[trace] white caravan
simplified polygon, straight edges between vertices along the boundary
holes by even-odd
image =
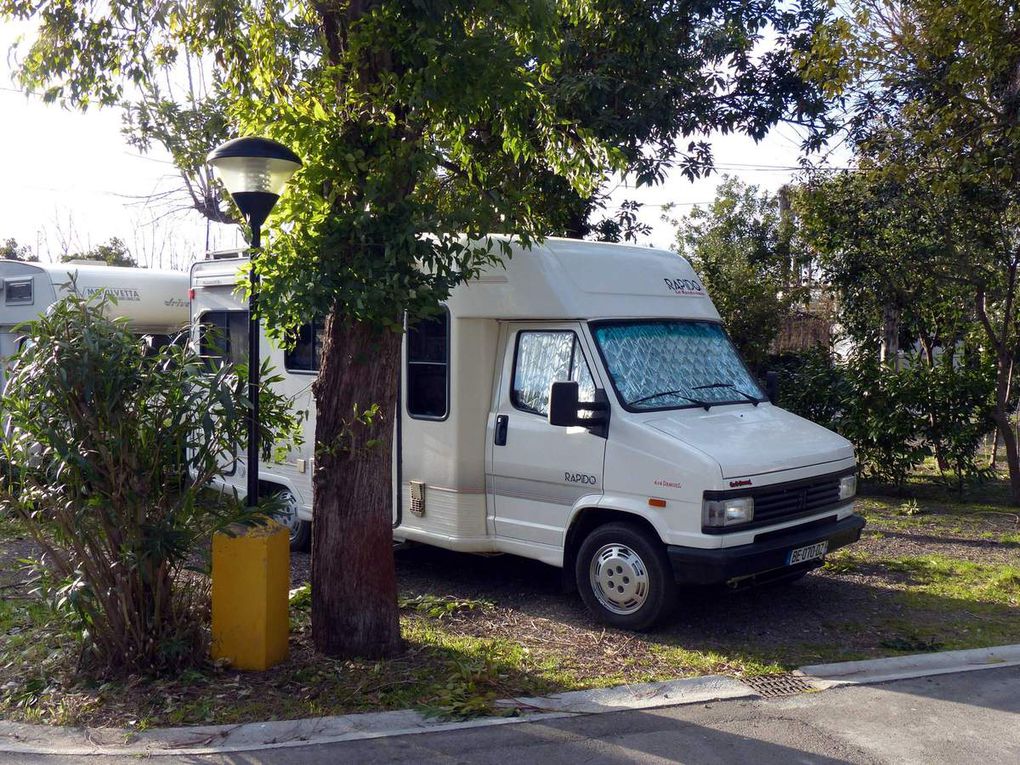
[[[154,344],[164,344],[170,337],[187,327],[189,318],[189,275],[183,272],[157,271],[141,268],[114,267],[86,261],[49,264],[0,259],[0,277],[4,296],[0,307],[0,388],[6,377],[6,361],[17,349],[22,336],[18,329],[19,325],[43,315],[55,302],[69,294],[73,277],[78,293],[87,296],[106,289],[117,298],[117,304],[108,307],[110,318],[125,317],[129,320],[132,331],[139,335],[152,335]]]
[[[472,553],[511,553],[539,560],[572,574],[588,608],[606,622],[629,628],[647,628],[670,610],[678,584],[728,584],[796,578],[821,564],[824,554],[858,539],[865,521],[854,513],[855,459],[851,444],[842,437],[771,404],[736,353],[699,278],[686,260],[669,251],[551,238],[529,251],[514,246],[512,259],[454,290],[439,317],[416,325],[405,336],[395,464],[394,538]],[[201,342],[203,325],[217,327],[227,340],[227,353],[246,351],[246,306],[234,292],[236,276],[247,260],[199,261],[192,268],[194,342]],[[312,424],[303,447],[281,464],[262,464],[261,480],[290,499],[293,542],[306,544],[311,518]],[[270,360],[285,376],[282,391],[315,416],[310,389],[317,363],[320,330],[310,323],[292,350],[269,349]],[[244,492],[244,465],[238,463],[230,484]]]

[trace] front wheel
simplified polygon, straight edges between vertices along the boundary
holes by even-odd
[[[632,630],[643,630],[652,627],[671,612],[676,602],[676,587],[668,560],[661,542],[642,528],[628,523],[609,523],[593,530],[581,545],[577,557],[575,571],[577,585],[586,606],[600,620],[611,625]]]
[[[295,551],[307,551],[311,541],[311,523],[300,518],[298,514],[299,504],[295,495],[288,489],[281,489],[276,496],[282,506],[278,520],[288,529],[290,541],[290,550]]]

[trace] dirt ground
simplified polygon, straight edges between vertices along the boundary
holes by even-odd
[[[911,517],[897,514],[898,499],[878,498],[860,503],[869,523],[860,542],[846,549],[859,559],[853,566],[837,565],[815,570],[798,583],[733,592],[722,588],[686,590],[672,620],[646,636],[606,629],[592,621],[576,593],[566,590],[560,570],[512,556],[480,557],[418,546],[396,552],[400,591],[405,598],[426,594],[490,602],[493,608],[459,614],[452,619],[466,634],[502,636],[525,643],[554,644],[580,666],[591,665],[594,672],[640,664],[635,652],[652,651],[664,645],[753,657],[767,663],[787,663],[889,652],[882,643],[913,639],[910,626],[888,627],[888,623],[911,611],[946,610],[947,628],[963,605],[933,596],[911,609],[889,596],[910,585],[910,578],[883,565],[883,561],[934,555],[957,561],[1020,567],[1020,541],[1002,542],[1001,537],[1020,531],[1015,514],[1000,511],[959,514],[958,507],[939,505],[934,511]],[[293,555],[294,587],[305,581],[309,570],[308,554]],[[615,658],[590,650],[607,643],[607,635],[613,636]],[[1020,638],[1020,601],[1010,609],[1017,618]],[[930,632],[932,614],[925,614],[923,633]]]
[[[0,595],[23,591],[25,589],[26,579],[30,579],[31,575],[22,561],[35,556],[37,548],[30,540],[21,537],[6,538],[0,533]]]
[[[479,557],[420,546],[397,550],[396,557],[408,650],[402,658],[382,663],[329,661],[314,653],[306,610],[292,615],[291,656],[285,663],[265,673],[242,673],[216,666],[169,682],[137,680],[110,685],[74,683],[66,669],[26,698],[0,635],[0,715],[30,720],[93,725],[147,725],[221,723],[416,706],[460,709],[476,695],[498,698],[707,673],[749,674],[780,671],[798,665],[911,652],[1020,642],[1020,528],[1011,510],[928,502],[916,509],[895,498],[876,497],[859,502],[869,524],[861,541],[797,583],[733,592],[718,588],[684,591],[674,619],[651,633],[637,634],[606,628],[591,619],[577,594],[564,587],[561,571],[513,556]],[[32,552],[24,539],[0,544],[0,594],[24,596],[16,561]],[[309,580],[309,555],[292,555],[292,581],[294,588]],[[458,605],[435,611],[407,606],[415,600]],[[3,687],[13,688],[21,702],[3,702]]]

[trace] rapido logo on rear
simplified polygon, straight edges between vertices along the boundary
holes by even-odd
[[[696,296],[705,297],[706,294],[701,283],[695,279],[689,278],[667,278],[663,278],[666,286],[673,294],[681,296]]]

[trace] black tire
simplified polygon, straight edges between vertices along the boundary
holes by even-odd
[[[584,539],[577,554],[575,574],[578,589],[586,606],[595,617],[606,624],[634,631],[647,630],[660,622],[670,614],[676,605],[677,589],[663,544],[656,536],[634,524],[614,522],[597,527]]]
[[[279,521],[288,528],[290,539],[290,551],[303,552],[310,548],[312,529],[311,522],[300,520],[296,515],[296,498],[289,489],[282,488],[274,495],[284,502],[285,506],[290,506],[294,515],[289,514],[278,516]]]

